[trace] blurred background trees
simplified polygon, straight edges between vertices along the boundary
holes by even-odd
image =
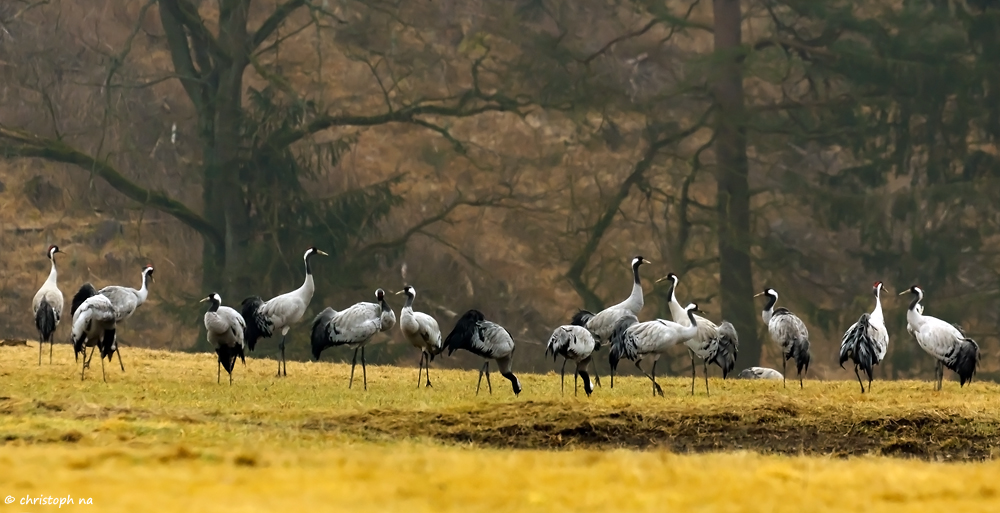
[[[71,254],[60,275],[64,292],[86,281],[133,283],[147,259],[159,267],[153,303],[137,314],[134,344],[179,348],[198,347],[198,298],[215,289],[233,306],[248,294],[271,295],[296,288],[302,279],[301,253],[312,244],[333,255],[316,261],[317,293],[307,318],[327,305],[341,308],[410,282],[418,291],[417,305],[450,330],[456,315],[473,306],[508,327],[519,343],[518,366],[545,370],[541,355],[548,333],[580,308],[598,309],[623,299],[630,289],[628,260],[639,253],[655,263],[642,269],[647,300],[644,318],[669,317],[659,278],[672,270],[681,276],[680,301],[698,301],[714,320],[732,320],[741,334],[740,366],[779,364],[750,295],[768,285],[780,290],[783,304],[805,317],[812,332],[816,375],[847,377],[834,363],[841,334],[871,303],[870,284],[881,279],[896,293],[917,282],[928,291],[927,312],[962,324],[984,347],[983,375],[996,370],[998,208],[996,139],[1000,126],[999,7],[992,2],[763,0],[432,2],[274,0],[14,0],[0,7],[0,58],[5,82],[0,117],[4,281],[1,285],[7,333],[31,336],[26,301],[44,275],[42,250],[56,242]],[[930,375],[931,363],[904,331],[904,301],[887,299],[891,357],[878,371],[894,377]],[[394,333],[373,360],[416,362],[418,356]],[[292,330],[289,354],[306,358],[307,329]]]

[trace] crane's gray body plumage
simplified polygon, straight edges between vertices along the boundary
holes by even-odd
[[[617,325],[612,335],[609,359],[612,369],[612,377],[620,359],[632,360],[639,370],[652,380],[654,395],[658,394],[662,396],[662,390],[655,380],[655,366],[660,356],[672,347],[694,337],[698,329],[691,317],[697,306],[691,303],[685,310],[685,315],[689,316],[689,322],[687,326],[671,321],[660,319],[639,323],[634,321],[634,317],[625,317]],[[640,366],[641,361],[649,357],[654,358],[651,373],[646,373]]]
[[[596,345],[593,335],[588,329],[575,325],[565,325],[556,328],[550,337],[546,347],[546,356],[551,354],[554,362],[558,356],[564,357],[561,375],[563,380],[566,362],[572,360],[576,362],[576,371],[574,375],[574,393],[576,393],[576,377],[578,376],[584,380],[585,393],[590,397],[593,387],[587,369],[591,362]]]
[[[362,363],[366,390],[366,364],[363,349],[377,333],[388,331],[395,326],[396,321],[394,313],[384,299],[384,290],[376,289],[376,297],[379,303],[361,302],[339,312],[327,306],[314,320],[311,335],[311,344],[313,357],[318,360],[326,348],[346,346],[355,350],[349,387],[353,384],[353,375],[358,349],[362,352]]]
[[[406,294],[406,302],[400,313],[399,322],[400,330],[407,341],[422,352],[418,370],[418,388],[420,384],[420,374],[423,369],[428,369],[426,377],[426,386],[432,386],[429,378],[429,363],[436,356],[442,352],[444,348],[442,336],[439,325],[433,317],[425,313],[413,311],[413,304],[416,294],[415,288],[407,286],[400,292]]]
[[[521,384],[517,378],[512,372],[512,358],[515,347],[514,340],[508,331],[500,325],[485,319],[484,315],[477,310],[469,310],[458,320],[455,327],[445,339],[444,345],[448,350],[448,355],[459,349],[463,349],[485,359],[484,365],[480,372],[477,394],[479,390],[483,374],[485,373],[491,394],[492,389],[489,379],[489,360],[495,360],[502,375],[510,381],[515,395],[519,394],[521,390]]]
[[[71,336],[74,352],[78,359],[83,354],[83,367],[80,380],[84,379],[84,370],[89,363],[86,353],[86,347],[100,348],[100,356],[103,370],[103,361],[105,357],[110,360],[117,349],[116,338],[116,328],[119,315],[110,299],[98,293],[91,284],[87,283],[78,292],[74,298],[74,303],[79,306],[74,309]]]
[[[244,337],[246,328],[245,321],[238,311],[232,308],[221,305],[221,298],[218,294],[214,293],[205,299],[212,301],[210,308],[204,315],[204,323],[207,333],[207,338],[217,353],[219,366],[224,367],[229,375],[232,385],[232,373],[237,356],[245,363],[245,341]]]
[[[146,266],[143,270],[141,276],[142,281],[141,288],[137,290],[129,287],[121,286],[108,286],[99,290],[98,293],[108,298],[114,306],[118,316],[117,321],[121,322],[132,316],[136,309],[144,303],[148,296],[148,281],[153,272],[152,266]]]
[[[48,248],[47,256],[51,263],[50,273],[34,296],[32,302],[32,311],[36,327],[39,333],[39,365],[41,365],[42,348],[43,342],[50,341],[50,364],[52,360],[52,350],[54,343],[54,334],[61,319],[64,307],[64,297],[58,286],[58,274],[54,254],[60,252],[57,246],[53,245]]]
[[[701,316],[695,315],[694,319],[698,329],[694,337],[683,342],[691,354],[691,367],[692,371],[691,392],[694,396],[694,383],[696,375],[695,364],[695,355],[702,360],[705,374],[706,391],[708,394],[708,363],[713,363],[719,366],[725,379],[735,366],[735,362],[738,354],[738,335],[733,325],[727,321],[723,321],[721,325],[717,325],[713,322]],[[671,282],[669,293],[670,298],[669,307],[673,321],[684,326],[690,326],[690,321],[686,312],[676,298],[676,288],[680,278],[671,272],[667,277]]]
[[[764,295],[768,296],[768,302],[762,313],[762,318],[768,328],[769,333],[773,341],[779,345],[782,353],[783,372],[788,359],[794,359],[800,381],[800,388],[803,387],[802,374],[807,371],[811,358],[808,330],[800,318],[785,308],[773,308],[779,296],[774,290],[769,288],[759,295]]]
[[[959,374],[960,386],[971,381],[980,360],[979,346],[974,340],[966,336],[961,329],[940,319],[922,314],[923,309],[919,303],[923,297],[923,291],[914,286],[909,291],[915,295],[907,311],[908,329],[917,341],[918,345],[937,360],[936,377],[936,389],[941,390],[943,377],[943,366]]]
[[[247,347],[252,353],[259,338],[270,338],[276,331],[280,331],[282,336],[279,346],[280,358],[278,362],[278,375],[287,376],[287,366],[284,353],[286,336],[291,326],[303,317],[315,292],[315,285],[311,270],[310,260],[315,254],[324,255],[327,254],[312,246],[305,252],[303,257],[306,274],[302,285],[295,290],[274,297],[265,302],[258,296],[248,297],[242,301],[240,311],[246,326],[244,338]]]
[[[624,301],[603,310],[595,314],[582,310],[575,315],[570,323],[585,327],[593,333],[598,350],[604,344],[608,343],[615,326],[622,318],[638,316],[644,305],[643,291],[640,280],[639,267],[643,264],[648,262],[642,256],[637,256],[632,260],[633,285],[631,293]]]
[[[760,367],[751,367],[741,371],[738,377],[741,379],[757,379],[780,380],[784,379],[782,373],[773,369]]]

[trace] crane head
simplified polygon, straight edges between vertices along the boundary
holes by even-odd
[[[324,256],[329,256],[327,253],[313,246],[306,250],[304,254],[304,259],[308,259],[312,254],[318,254]]]
[[[146,264],[148,265],[145,265],[142,272],[143,280],[144,280],[148,277],[152,282],[153,280],[154,269],[151,264]]]
[[[410,285],[406,285],[403,289],[395,293],[397,295],[401,294],[405,294],[409,297],[415,297],[416,293],[415,294],[415,289],[411,286]]]
[[[901,292],[899,295],[903,295],[909,293],[911,293],[919,296],[922,297],[923,295],[922,289],[915,285],[914,285],[909,288]]]
[[[375,292],[375,296],[377,300],[381,302],[382,301],[384,300],[385,294],[384,290],[380,288],[377,288]]]
[[[763,291],[753,296],[757,297],[765,295],[771,297],[777,298],[778,297],[778,293],[772,288],[767,288]]]
[[[635,268],[643,264],[649,264],[653,263],[649,261],[648,260],[641,256],[638,255],[633,258],[632,263],[632,267]]]
[[[217,304],[221,304],[221,296],[217,293],[213,292],[206,297],[199,301],[199,302],[203,302],[210,301]]]
[[[50,245],[47,251],[47,255],[49,259],[53,259],[55,253],[62,253],[58,246],[54,245]]]
[[[880,281],[876,281],[873,285],[873,291],[876,297],[880,296],[880,292],[885,290],[884,284]]]
[[[675,287],[679,282],[678,276],[674,273],[671,272],[662,278],[658,279],[655,283],[661,283],[659,282],[670,280]]]

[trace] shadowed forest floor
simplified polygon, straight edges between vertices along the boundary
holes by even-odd
[[[711,511],[834,511],[853,507],[840,491],[865,486],[872,510],[903,506],[910,512],[957,506],[972,511],[988,510],[1000,503],[996,456],[1000,442],[1000,386],[977,382],[962,389],[952,381],[936,393],[929,382],[876,382],[873,394],[860,395],[856,383],[806,381],[804,390],[769,381],[711,380],[712,395],[706,398],[703,380],[692,398],[688,378],[662,378],[665,398],[652,397],[648,378],[620,377],[612,390],[606,377],[592,398],[572,395],[572,377],[567,378],[567,395],[560,396],[558,374],[519,375],[525,391],[515,399],[508,382],[495,374],[493,394],[475,392],[477,372],[430,369],[434,388],[418,388],[414,368],[368,367],[369,391],[363,391],[359,366],[354,389],[347,389],[350,367],[342,364],[289,362],[287,378],[276,379],[274,360],[250,358],[246,367],[237,363],[233,385],[215,383],[215,356],[124,348],[125,374],[116,362],[106,365],[108,383],[104,383],[96,360],[83,383],[69,346],[57,345],[55,363],[37,366],[37,344],[0,348],[0,495],[92,497],[102,511],[132,511],[155,503],[160,511],[264,511],[294,507],[364,511],[536,510],[557,511],[587,507],[636,510],[709,506]]]

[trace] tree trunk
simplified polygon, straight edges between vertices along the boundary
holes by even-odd
[[[739,0],[713,0],[715,53],[719,59],[714,75],[713,92],[717,110],[715,144],[717,167],[718,240],[720,263],[720,288],[723,317],[734,325],[740,336],[739,366],[746,367],[759,364],[761,352],[753,295],[752,273],[750,255],[750,226],[746,118],[741,70],[741,12]]]

